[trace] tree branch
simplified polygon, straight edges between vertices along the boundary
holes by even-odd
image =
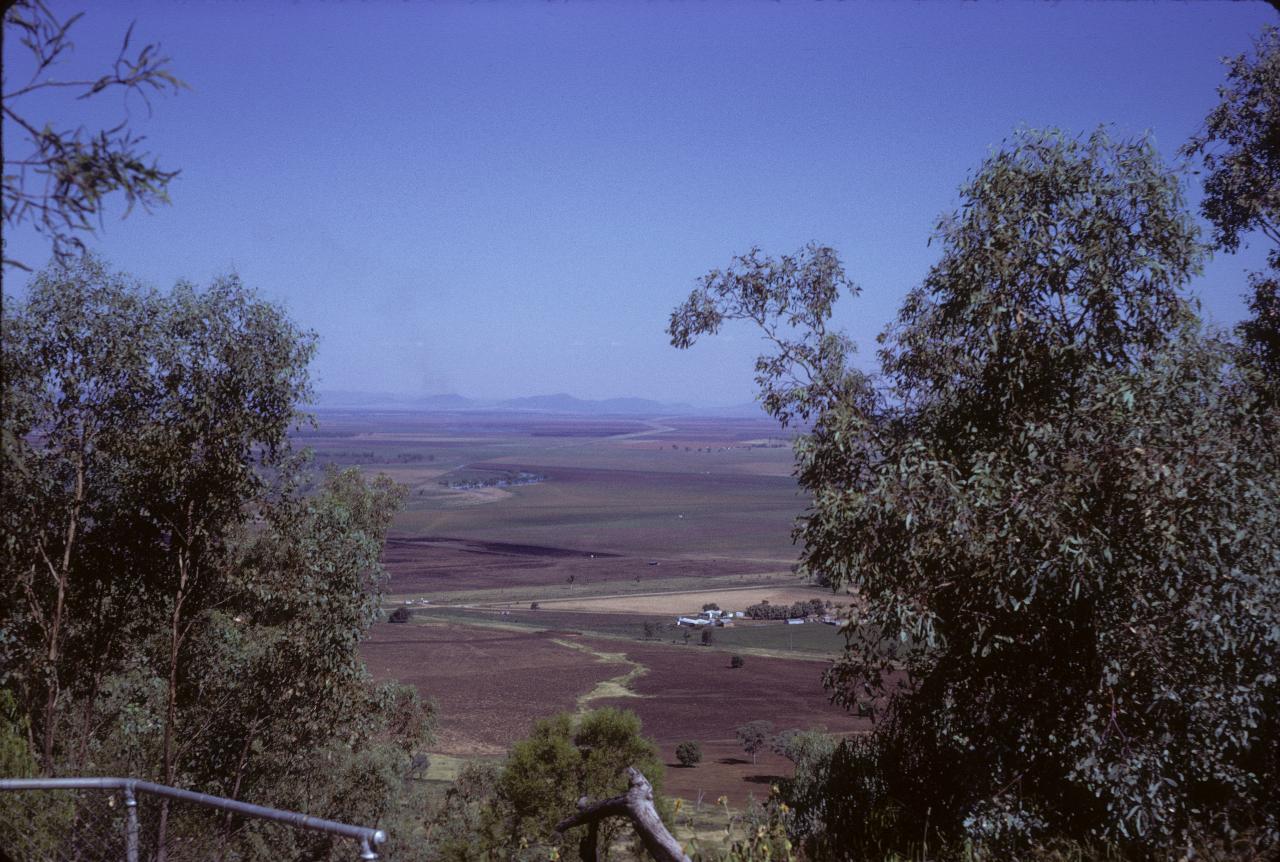
[[[655,808],[652,786],[642,773],[633,766],[626,769],[630,785],[626,794],[590,804],[583,798],[579,803],[579,812],[557,824],[555,830],[560,833],[584,824],[594,828],[603,820],[609,817],[620,816],[629,818],[647,853],[658,862],[692,862],[662,822]],[[596,858],[593,840],[591,846],[582,848],[584,860]]]

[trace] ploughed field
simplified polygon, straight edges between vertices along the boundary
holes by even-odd
[[[741,625],[716,630],[712,647],[700,646],[701,632],[674,628],[675,614],[696,614],[708,601],[738,610],[766,598],[777,604],[817,597],[848,600],[805,585],[792,569],[798,555],[789,534],[805,503],[791,476],[791,448],[768,419],[569,417],[538,414],[339,412],[320,413],[318,427],[300,436],[318,462],[385,473],[408,488],[407,504],[395,521],[385,549],[388,608],[411,604],[412,622],[377,625],[362,650],[374,677],[408,682],[440,706],[439,735],[432,752],[452,758],[499,757],[542,716],[609,705],[635,710],[669,762],[666,790],[693,800],[728,796],[736,805],[763,795],[790,764],[766,751],[754,765],[737,745],[734,728],[754,719],[772,720],[778,729],[824,727],[839,734],[866,730],[869,723],[829,704],[821,675],[843,641],[832,626]],[[675,767],[674,747],[687,739],[701,743],[705,760],[692,770]],[[730,668],[733,653],[745,656],[745,667]]]
[[[354,465],[388,475],[408,488],[407,504],[394,521],[385,561],[391,575],[390,594],[422,595],[517,587],[614,582],[640,583],[657,580],[788,573],[798,557],[789,530],[805,504],[790,476],[792,454],[768,419],[693,419],[574,418],[531,414],[363,412],[321,412],[317,427],[298,439],[314,450],[318,464]],[[474,488],[451,487],[458,476],[538,475],[538,482]]]
[[[382,560],[391,576],[389,592],[393,597],[420,596],[437,602],[465,598],[482,598],[476,591],[503,590],[542,598],[548,588],[565,587],[565,598],[604,584],[639,591],[662,586],[673,578],[705,579],[760,574],[778,575],[787,569],[777,561],[724,557],[712,558],[653,556],[453,537],[392,534],[387,542]],[[501,595],[494,593],[493,600],[501,600]]]
[[[413,685],[439,706],[441,719],[435,751],[456,756],[501,755],[511,743],[527,734],[535,719],[563,710],[575,710],[579,696],[618,673],[614,668],[554,642],[554,635],[545,632],[515,631],[459,625],[382,624],[377,625],[361,649],[370,672],[379,680],[394,679]]]
[[[397,679],[413,685],[440,706],[440,723],[435,753],[465,757],[500,755],[511,743],[527,735],[536,719],[557,711],[616,706],[639,714],[645,734],[657,742],[668,764],[666,792],[696,800],[700,791],[708,801],[725,794],[736,804],[767,795],[769,782],[789,772],[788,762],[765,752],[754,765],[736,743],[735,728],[756,718],[774,722],[777,730],[820,727],[842,734],[868,730],[870,723],[830,704],[820,682],[828,662],[747,655],[743,668],[730,667],[730,652],[700,646],[591,637],[572,631],[491,628],[472,625],[414,622],[403,624],[380,623],[362,649],[371,672],[379,679]],[[683,740],[697,740],[703,747],[704,761],[689,770],[675,765],[674,748]]]

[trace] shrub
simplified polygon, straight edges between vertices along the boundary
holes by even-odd
[[[540,606],[539,602],[534,601],[530,605],[530,610],[539,610]]]
[[[408,608],[403,606],[396,608],[390,615],[388,620],[392,623],[406,623],[410,620],[411,614]]]
[[[702,645],[711,645],[714,639],[713,630],[709,627],[705,627],[702,631],[700,640]]]
[[[676,757],[681,766],[690,768],[698,764],[702,758],[702,754],[700,744],[695,741],[686,741],[678,744],[675,751]]]
[[[732,655],[730,662],[730,666],[735,669],[743,667],[745,663],[744,658],[740,655]]]

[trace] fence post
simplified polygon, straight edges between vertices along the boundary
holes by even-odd
[[[124,785],[124,802],[126,810],[126,862],[138,862],[138,849],[139,827],[137,813],[137,801],[131,781]]]

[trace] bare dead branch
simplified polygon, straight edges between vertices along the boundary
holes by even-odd
[[[580,812],[556,824],[555,831],[562,833],[577,826],[589,825],[590,847],[584,839],[582,850],[583,860],[595,858],[595,833],[601,820],[611,817],[625,817],[629,819],[647,852],[656,862],[692,862],[662,822],[655,807],[652,786],[642,773],[634,767],[628,767],[626,771],[631,786],[625,794],[589,805],[584,797],[579,803]]]

